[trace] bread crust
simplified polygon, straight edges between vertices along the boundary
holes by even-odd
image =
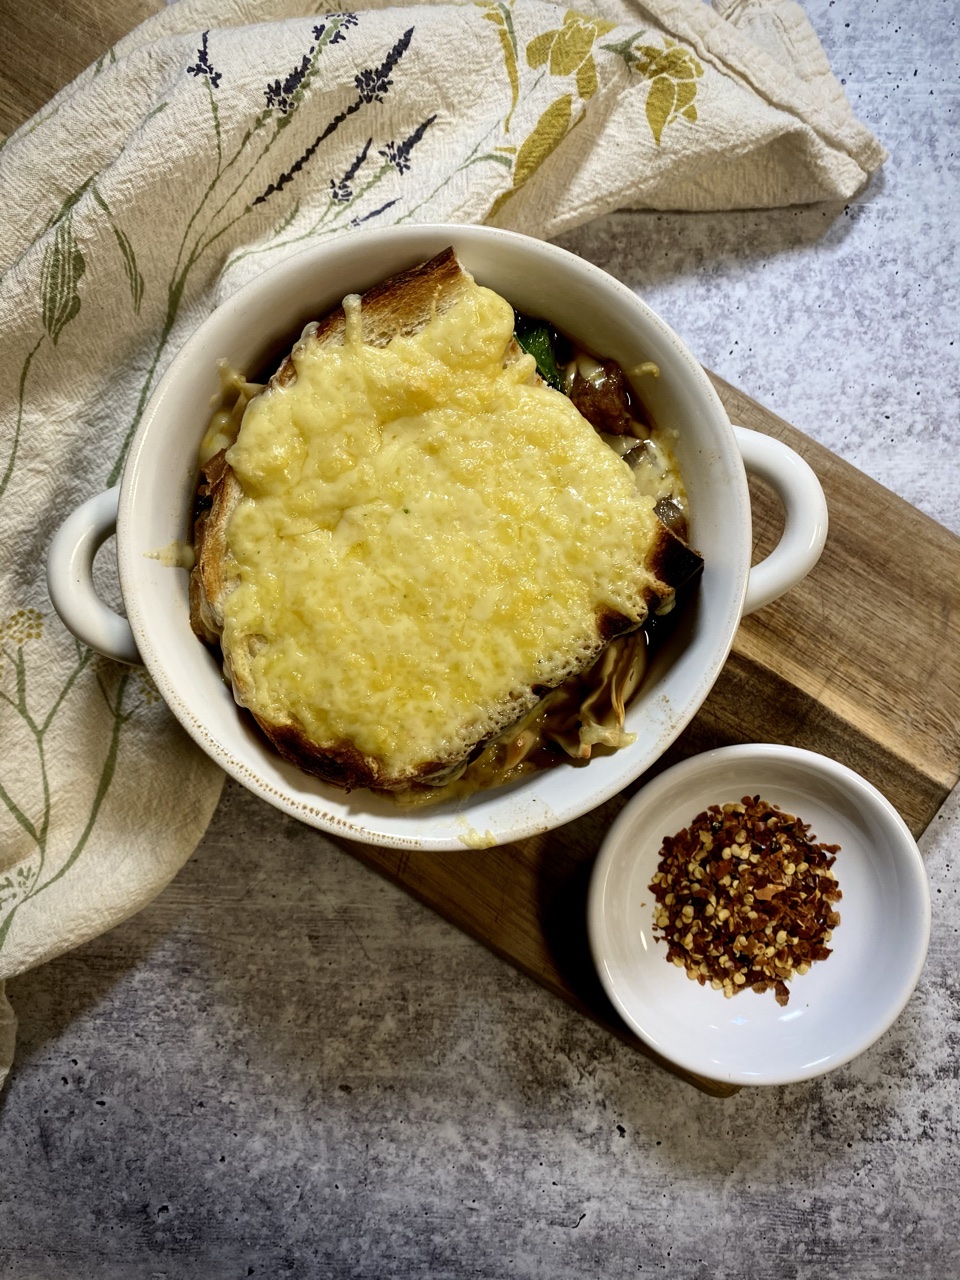
[[[454,250],[450,247],[431,260],[394,275],[363,293],[359,319],[364,342],[375,347],[385,346],[394,336],[409,336],[419,331],[434,314],[441,314],[456,302],[463,288],[464,277]],[[318,345],[337,345],[343,342],[346,333],[347,317],[342,304],[319,320],[309,323],[305,328],[302,337],[310,336]],[[286,355],[270,381],[269,386],[286,387],[297,379],[292,352]]]
[[[223,628],[223,605],[232,584],[226,535],[230,519],[237,503],[243,495],[242,487],[226,459],[226,450],[222,449],[202,467],[198,488],[194,528],[195,564],[190,576],[190,616],[192,629],[199,638],[210,644],[219,643]]]
[[[534,705],[547,689],[534,685],[523,699],[507,703],[467,752],[460,751],[455,758],[427,760],[401,775],[392,774],[384,761],[361,752],[350,740],[315,742],[292,715],[279,724],[252,713],[257,724],[282,758],[329,784],[348,790],[366,787],[389,790],[403,790],[425,781],[437,782]],[[233,512],[244,492],[222,449],[203,467],[197,493],[194,533],[196,561],[190,580],[190,620],[196,636],[210,646],[220,645],[224,623],[224,604],[238,577],[229,549],[226,532]],[[412,335],[458,300],[466,280],[452,247],[428,261],[390,278],[364,293],[359,313],[364,343],[384,347],[395,335]],[[645,567],[655,576],[643,595],[649,611],[654,613],[672,601],[677,587],[698,572],[703,560],[659,521],[658,535]],[[257,637],[247,637],[247,645],[230,652],[221,650],[224,672],[240,705],[249,708],[253,683],[249,662]],[[638,624],[620,613],[600,608],[596,615],[596,643],[571,674],[587,670],[613,638],[636,628]],[[349,319],[342,305],[305,329],[303,336],[323,345],[343,343]],[[267,389],[288,386],[297,378],[293,347],[267,384]],[[522,354],[515,343],[507,358],[509,362]]]

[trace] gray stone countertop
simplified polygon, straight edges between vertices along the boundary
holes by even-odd
[[[312,832],[228,783],[213,825],[188,866],[151,908],[105,936],[8,985],[21,1021],[18,1056],[0,1107],[0,1278],[138,1277],[608,1277],[662,1275],[684,1280],[889,1280],[960,1276],[958,1054],[960,1050],[960,901],[957,890],[960,803],[955,792],[921,841],[933,896],[933,945],[917,991],[897,1025],[856,1061],[814,1082],[711,1099],[658,1069]],[[960,39],[953,0],[808,0],[807,11],[858,113],[891,152],[882,175],[850,206],[702,216],[619,213],[564,236],[563,243],[622,277],[669,320],[705,364],[956,532],[960,532],[958,75]]]

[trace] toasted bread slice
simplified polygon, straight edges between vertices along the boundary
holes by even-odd
[[[236,695],[283,757],[336,786],[400,790],[449,776],[486,742],[529,711],[544,693],[591,666],[612,638],[641,625],[649,612],[668,607],[676,590],[702,563],[637,494],[629,471],[562,395],[539,384],[532,361],[512,341],[512,312],[502,299],[478,287],[449,250],[431,261],[393,277],[311,325],[245,414],[239,441],[204,466],[191,586],[191,621],[199,638],[222,646],[224,669]]]

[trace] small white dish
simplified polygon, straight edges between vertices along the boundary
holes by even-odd
[[[895,1022],[916,986],[927,951],[930,929],[930,898],[927,878],[917,845],[899,814],[877,789],[849,768],[816,753],[778,745],[751,744],[718,749],[682,762],[653,779],[624,808],[605,839],[592,875],[588,905],[589,940],[602,985],[625,1022],[662,1056],[697,1075],[731,1084],[779,1085],[813,1078],[848,1062],[874,1043]],[[737,801],[756,795],[807,822],[817,842],[841,845],[833,869],[843,896],[837,905],[841,918],[830,944],[834,953],[788,983],[790,998],[785,1008],[776,1003],[774,992],[745,990],[730,998],[687,977],[685,970],[667,961],[667,944],[653,934],[655,898],[649,887],[658,865],[662,838],[678,833],[711,805]]]

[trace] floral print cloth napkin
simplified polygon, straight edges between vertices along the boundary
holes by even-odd
[[[536,0],[368,7],[330,14],[307,0],[179,0],[121,41],[4,144],[0,154],[0,313],[5,357],[0,368],[0,724],[0,1081],[10,1063],[15,1023],[1,981],[100,933],[139,909],[161,890],[194,850],[218,802],[222,774],[173,722],[145,671],[106,661],[75,642],[51,609],[43,568],[51,535],[67,513],[92,494],[115,484],[151,392],[181,342],[215,306],[253,276],[314,241],[365,226],[414,221],[491,222],[546,237],[618,207],[709,210],[848,199],[883,161],[882,147],[854,117],[800,8],[787,0],[600,0],[588,15]]]

